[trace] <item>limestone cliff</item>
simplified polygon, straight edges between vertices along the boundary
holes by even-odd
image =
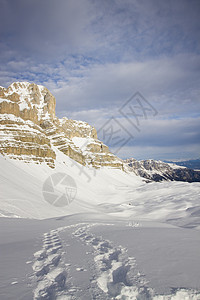
[[[55,116],[55,111],[56,101],[54,96],[44,86],[33,84],[26,82],[15,82],[7,88],[0,87],[0,153],[7,155],[11,158],[20,159],[27,161],[34,161],[37,163],[44,162],[53,168],[55,163],[56,155],[53,146],[71,158],[83,165],[91,165],[97,168],[101,166],[108,166],[122,169],[123,165],[122,161],[110,152],[107,146],[98,140],[96,129],[85,122],[71,120],[64,118],[60,119]]]

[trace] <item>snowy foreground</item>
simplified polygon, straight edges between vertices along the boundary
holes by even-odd
[[[82,169],[71,160],[58,152],[58,158],[55,169],[51,169],[45,165],[26,164],[22,162],[8,159],[0,156],[0,182],[1,186],[0,201],[0,300],[13,299],[33,300],[74,299],[88,300],[93,299],[153,299],[157,300],[180,299],[200,299],[200,203],[200,183],[169,182],[159,183],[145,183],[140,177],[117,170],[105,169],[95,171],[87,168]],[[76,196],[70,204],[63,207],[52,205],[44,199],[44,184],[48,177],[57,173],[65,173],[69,175],[75,180],[77,188]],[[59,187],[54,192],[59,194]]]

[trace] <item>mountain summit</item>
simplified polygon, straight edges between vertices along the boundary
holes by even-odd
[[[172,164],[152,160],[138,161],[134,159],[122,160],[110,152],[108,147],[98,139],[96,129],[85,122],[73,120],[66,118],[59,119],[55,114],[56,100],[49,90],[43,86],[32,83],[24,82],[15,82],[7,88],[0,87],[0,153],[12,159],[21,160],[25,162],[33,162],[37,164],[44,163],[50,167],[55,169],[56,154],[61,152],[83,166],[90,166],[97,169],[103,166],[124,170],[128,173],[135,173],[136,175],[151,181],[173,180],[178,181],[185,181],[189,182],[200,181],[200,172]]]
[[[62,152],[77,162],[83,165],[91,165],[96,168],[103,166],[108,166],[122,169],[123,165],[122,161],[110,152],[108,147],[98,140],[96,129],[85,122],[72,120],[65,117],[61,119],[57,118],[55,114],[56,100],[49,90],[43,86],[32,83],[24,82],[15,82],[7,88],[0,87],[0,154],[7,155],[11,158],[23,160],[27,162],[32,161],[39,163],[44,162],[54,169],[56,156],[55,147]]]
[[[192,169],[177,165],[173,163],[166,163],[161,161],[151,160],[153,159],[137,161],[136,159],[132,158],[131,158],[124,161],[124,165],[125,169],[135,173],[135,174],[148,180],[153,181],[151,180],[158,182],[167,180],[174,181],[196,182],[200,182],[200,172]]]

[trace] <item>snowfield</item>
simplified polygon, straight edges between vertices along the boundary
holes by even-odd
[[[200,183],[167,182],[157,183],[147,183],[140,177],[115,169],[104,168],[97,170],[87,167],[83,167],[55,149],[57,157],[55,170],[50,168],[44,164],[40,165],[13,160],[0,155],[0,217],[0,300],[40,300],[69,299],[86,300],[95,299],[100,300],[137,299],[172,300],[200,299],[200,233]],[[71,176],[76,184],[76,191],[73,201],[67,206],[52,205],[44,196],[45,182],[50,182],[55,174],[65,174]],[[49,192],[49,199],[55,195],[61,200],[63,191],[61,185],[57,185],[54,190]]]

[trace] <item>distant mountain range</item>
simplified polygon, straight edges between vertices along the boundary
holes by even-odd
[[[182,162],[172,163],[152,160],[138,161],[133,158],[124,161],[111,153],[108,147],[103,142],[98,139],[96,129],[85,122],[72,120],[65,117],[61,119],[57,118],[55,114],[56,99],[46,87],[26,82],[15,82],[7,88],[0,87],[0,153],[9,159],[21,160],[26,163],[45,164],[54,170],[57,159],[57,153],[61,153],[81,165],[95,169],[100,169],[104,167],[119,169],[128,173],[134,173],[139,176],[151,181],[162,181],[164,180],[194,182],[200,182],[200,172],[191,169],[200,169],[200,160],[193,160],[186,162]]]
[[[176,162],[170,161],[165,161],[163,162],[170,163],[175,163],[177,165],[182,166],[195,170],[200,170],[200,159],[194,159],[196,160],[180,161]]]
[[[125,160],[125,169],[126,169],[133,172],[137,175],[143,177],[148,180],[153,181],[157,181],[157,182],[166,180],[175,181],[196,182],[200,182],[200,171],[196,171],[188,168],[187,167],[179,166],[173,163],[166,163],[161,161],[149,160],[144,160],[138,161],[133,158]]]

